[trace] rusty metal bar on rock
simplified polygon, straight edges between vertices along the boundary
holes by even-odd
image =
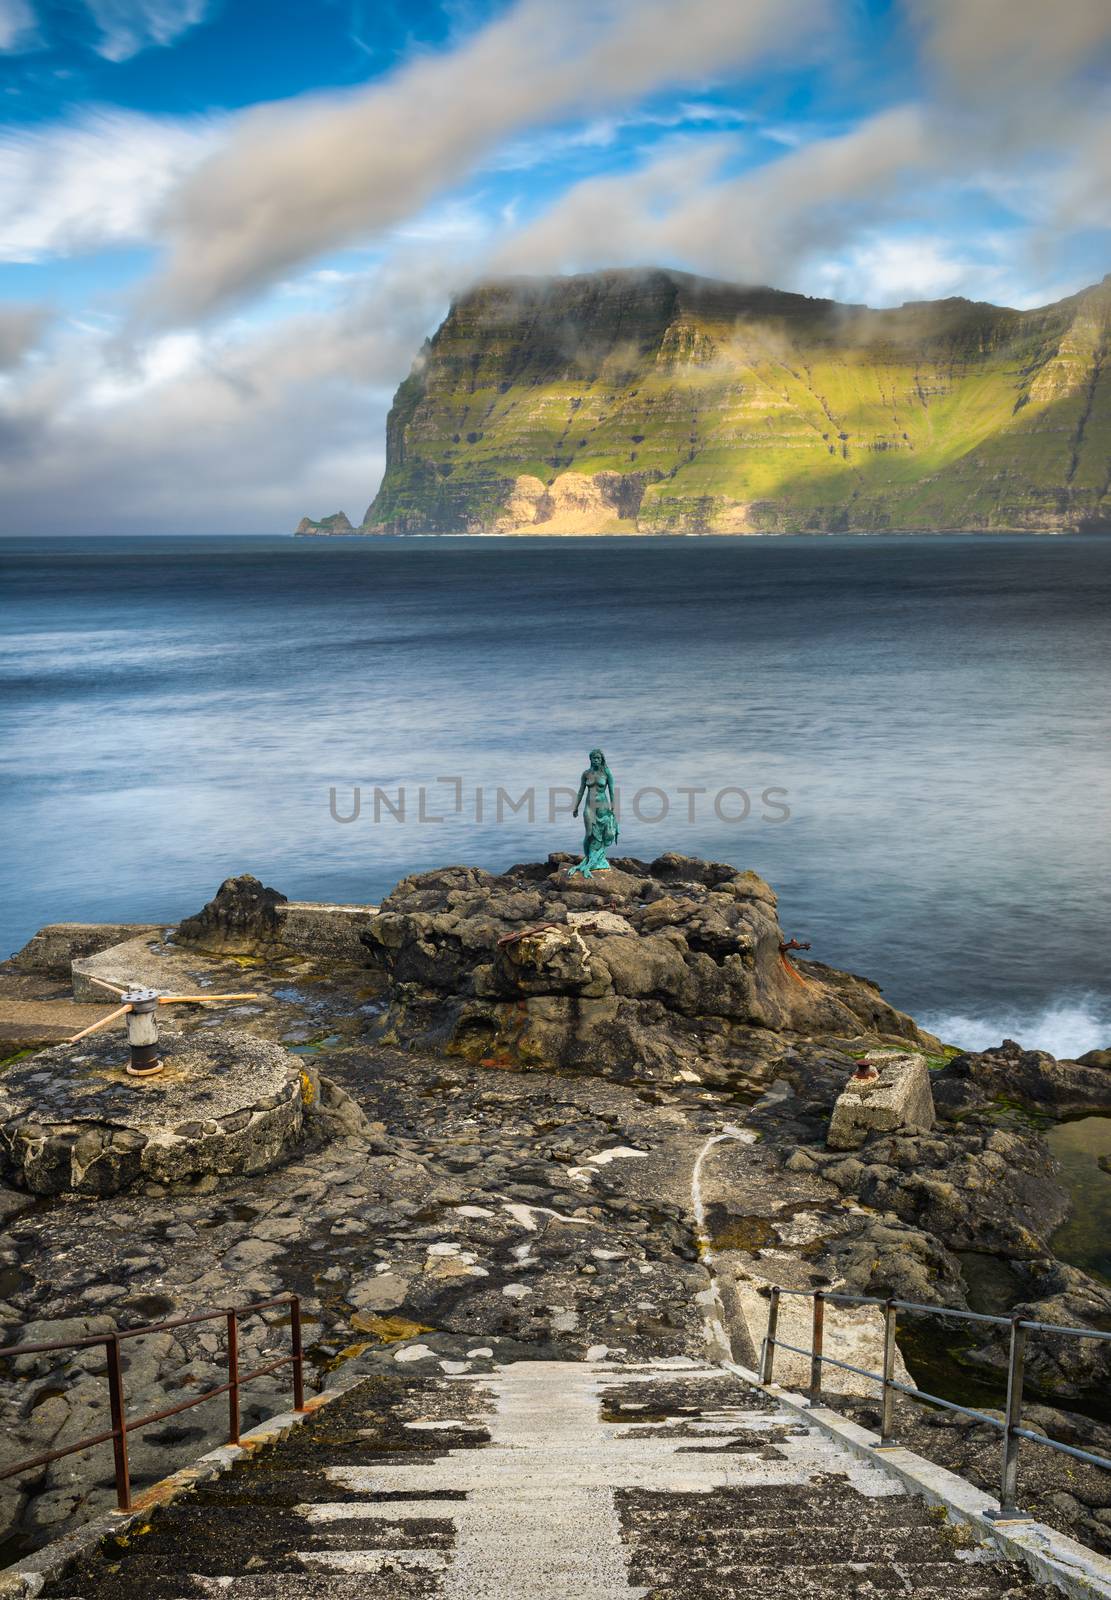
[[[126,1431],[131,1432],[156,1422],[162,1421],[210,1400],[230,1392],[232,1386],[229,1381],[175,1405],[128,1422]],[[264,1376],[290,1363],[291,1357],[287,1355],[251,1372],[238,1375],[240,1388],[257,1377]]]
[[[106,1351],[114,1461],[114,1469],[118,1508],[123,1511],[131,1509],[130,1477],[127,1444],[127,1427],[119,1337],[113,1336],[107,1342]]]
[[[107,1430],[96,1435],[88,1437],[69,1445],[18,1462],[13,1465],[0,1469],[0,1481],[49,1464],[64,1457],[113,1440],[114,1434],[112,1430]]]
[[[240,1427],[239,1382],[238,1353],[238,1326],[236,1312],[230,1309],[227,1313],[227,1347],[229,1414],[229,1444],[238,1444]]]
[[[290,1315],[291,1331],[294,1403],[295,1412],[304,1412],[303,1351],[300,1300],[299,1295],[292,1295],[290,1301],[291,1311]]]
[[[127,1434],[228,1393],[231,1443],[238,1443],[238,1393],[245,1384],[292,1364],[294,1405],[298,1412],[304,1412],[303,1350],[299,1296],[287,1293],[262,1302],[194,1314],[128,1330],[118,1330],[71,1340],[7,1346],[0,1350],[0,1358],[69,1352],[104,1346],[110,1405],[111,1429],[0,1468],[0,1481],[46,1466],[65,1457],[110,1441],[113,1445],[115,1480],[119,1510],[128,1511],[132,1507]],[[126,1416],[122,1362],[120,1347],[124,1340],[226,1317],[228,1321],[230,1381],[163,1410],[130,1420]],[[290,1307],[292,1352],[245,1374],[238,1372],[238,1318],[285,1305]]]

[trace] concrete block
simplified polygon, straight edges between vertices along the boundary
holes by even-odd
[[[97,923],[63,922],[41,927],[11,959],[19,970],[69,976],[73,959],[90,956],[126,940],[158,931],[157,925],[133,923]]]
[[[370,905],[338,904],[288,901],[275,908],[278,921],[278,938],[282,944],[309,956],[366,965],[369,957],[366,948],[360,941],[360,933],[378,913],[378,908]]]
[[[827,1134],[827,1146],[832,1149],[849,1150],[860,1148],[872,1132],[927,1133],[934,1127],[935,1117],[928,1067],[923,1055],[911,1053],[875,1052],[868,1059],[877,1071],[872,1078],[852,1077],[837,1099]]]

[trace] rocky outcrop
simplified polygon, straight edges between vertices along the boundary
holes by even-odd
[[[491,1064],[570,1068],[641,1080],[697,1079],[758,1085],[769,1080],[793,1033],[936,1048],[938,1043],[885,1001],[869,982],[810,963],[796,967],[785,958],[774,893],[756,873],[670,854],[650,863],[613,857],[611,870],[588,882],[566,876],[571,857],[556,855],[497,875],[461,866],[406,879],[391,894],[361,936],[372,958],[391,978],[390,1003],[381,1025],[384,1037],[436,1047]]]
[[[1026,1050],[1014,1040],[1005,1040],[996,1048],[987,1052],[961,1054],[951,1059],[938,1079],[938,1091],[952,1107],[971,1108],[1004,1096],[1036,1114],[1048,1114],[1056,1118],[1090,1112],[1111,1112],[1111,1053],[1103,1051],[1090,1052],[1079,1061],[1059,1060],[1042,1051]]]
[[[655,475],[602,471],[592,474],[566,472],[558,475],[547,485],[538,477],[523,474],[517,478],[501,514],[495,519],[492,531],[499,533],[537,532],[547,535],[637,532],[637,518],[646,487]]]
[[[214,898],[198,913],[182,921],[177,928],[176,939],[178,943],[206,951],[250,953],[259,947],[280,942],[281,926],[277,908],[287,903],[287,897],[263,884],[249,873],[224,880]]]
[[[304,516],[295,530],[295,536],[340,536],[351,535],[361,531],[353,526],[344,512],[340,511],[316,521]]]

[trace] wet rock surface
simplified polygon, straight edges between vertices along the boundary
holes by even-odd
[[[193,979],[216,992],[251,988],[260,999],[213,1014],[179,1012],[185,1038],[211,1038],[222,1029],[293,1053],[317,1090],[295,1142],[270,1171],[139,1178],[126,1193],[39,1198],[0,1187],[0,1341],[63,1338],[297,1292],[303,1303],[311,1389],[345,1375],[419,1387],[427,1375],[478,1379],[519,1362],[703,1358],[715,1282],[735,1358],[754,1362],[769,1284],[837,1288],[951,1305],[972,1303],[968,1251],[1008,1261],[1014,1302],[1051,1321],[1111,1319],[1108,1289],[1053,1257],[1048,1241],[1068,1204],[1037,1128],[999,1121],[995,1098],[959,1072],[931,1071],[939,1121],[930,1134],[871,1133],[856,1151],[826,1150],[828,1117],[860,1054],[887,1045],[929,1052],[932,1044],[863,981],[812,961],[784,968],[773,896],[755,875],[667,856],[651,865],[618,861],[609,881],[568,889],[556,859],[494,877],[460,868],[405,881],[364,929],[367,967],[266,943],[209,955],[151,943],[152,980],[169,988],[186,956]],[[85,1351],[0,1363],[0,1466],[101,1430],[107,1413],[102,1354]],[[39,1543],[113,1502],[111,1448],[102,1445],[0,1484],[0,1512],[14,1542]],[[161,1409],[225,1381],[224,1331],[218,1320],[129,1341],[124,1386],[134,1415]],[[226,1436],[223,1396],[132,1437],[136,1486],[154,1482]],[[1038,1394],[1064,1407],[1105,1378],[1101,1354],[1066,1352],[1062,1342],[1044,1369],[1031,1354]],[[263,1365],[288,1350],[287,1314],[279,1308],[242,1321],[241,1365]],[[289,1405],[288,1375],[279,1371],[244,1391],[244,1428]],[[1000,1341],[991,1334],[962,1354],[994,1395],[1000,1377]]]

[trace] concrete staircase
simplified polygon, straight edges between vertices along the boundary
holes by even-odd
[[[47,1586],[43,1597],[65,1600],[424,1600],[625,1600],[759,1595],[759,1600],[910,1595],[923,1600],[1026,1600],[1058,1593],[1039,1586],[1026,1570],[973,1543],[879,1468],[857,1458],[736,1377],[712,1366],[521,1362],[485,1376],[370,1377],[285,1439],[168,1506]]]

